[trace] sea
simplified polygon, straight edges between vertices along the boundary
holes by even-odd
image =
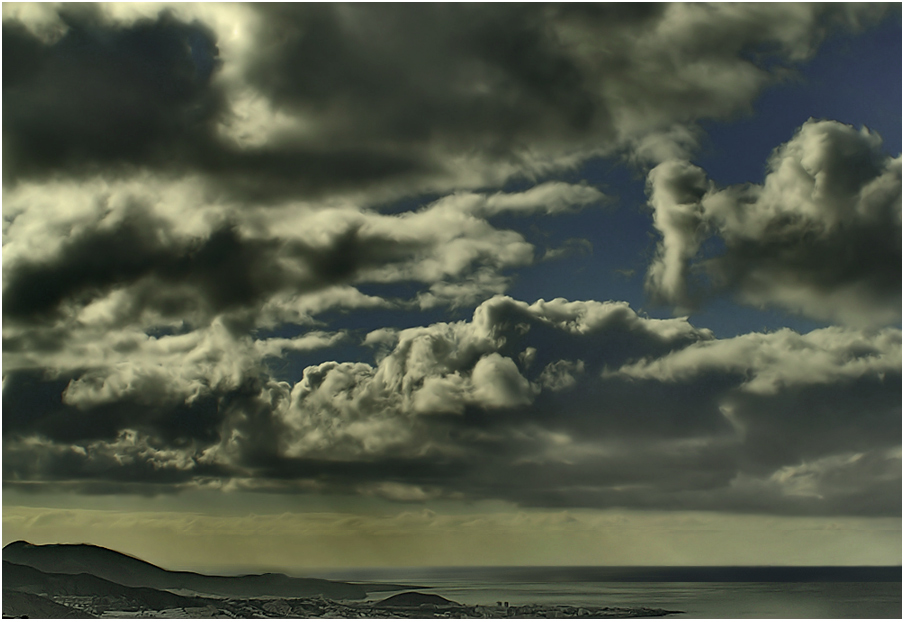
[[[465,605],[492,605],[508,602],[511,606],[533,604],[609,607],[649,607],[681,612],[668,616],[686,619],[747,618],[795,618],[828,619],[851,618],[902,619],[902,567],[516,567],[445,567],[440,568],[382,568],[331,570],[310,575],[329,579],[359,582],[382,582],[419,586],[420,591],[438,594]],[[370,593],[369,599],[379,599],[392,594],[388,593]]]

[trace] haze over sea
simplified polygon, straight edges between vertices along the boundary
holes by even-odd
[[[501,600],[511,605],[550,604],[581,606],[649,607],[683,611],[673,617],[690,618],[883,618],[900,619],[902,615],[901,567],[693,567],[478,567],[352,569],[310,572],[311,576],[352,581],[374,581],[407,583],[429,587],[431,591],[461,603],[489,605]]]

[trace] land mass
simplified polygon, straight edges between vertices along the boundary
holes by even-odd
[[[191,572],[167,570],[135,557],[94,545],[82,544],[65,544],[35,545],[19,540],[3,547],[3,561],[26,566],[49,573],[79,574],[83,573],[130,587],[145,587],[160,590],[179,590],[207,595],[256,597],[271,596],[295,597],[320,596],[336,599],[361,599],[376,588],[368,584],[357,584],[312,578],[298,578],[276,573],[234,576],[212,576]],[[387,589],[381,583],[376,589]],[[400,590],[413,586],[399,586]]]
[[[378,583],[349,583],[273,574],[230,576],[212,576],[189,572],[170,571],[128,555],[93,545],[35,545],[20,540],[3,548],[3,617],[27,618],[290,618],[551,618],[654,617],[677,612],[648,608],[576,607],[566,605],[485,606],[460,604],[437,594],[413,591],[413,586]],[[396,593],[380,600],[366,600],[370,593]]]

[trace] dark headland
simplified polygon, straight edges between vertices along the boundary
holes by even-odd
[[[94,545],[84,544],[35,545],[18,540],[3,547],[3,618],[95,618],[99,617],[214,618],[433,618],[584,618],[664,616],[674,612],[653,608],[574,607],[564,603],[560,605],[487,606],[462,604],[413,586],[383,583],[353,583],[311,578],[298,578],[274,573],[236,576],[212,576],[192,572],[170,571],[129,555]],[[374,600],[368,596],[374,593],[385,595],[393,592],[397,594]]]

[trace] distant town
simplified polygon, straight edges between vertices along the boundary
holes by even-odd
[[[300,618],[319,618],[342,619],[373,618],[383,619],[398,618],[500,619],[509,618],[525,619],[534,618],[619,618],[664,616],[676,612],[647,608],[606,608],[539,605],[505,606],[506,604],[468,606],[452,602],[443,605],[429,604],[402,606],[370,602],[362,603],[340,602],[321,597],[292,599],[269,598],[251,599],[208,599],[209,604],[202,606],[190,606],[155,609],[146,608],[139,603],[118,603],[102,597],[54,595],[45,597],[61,607],[56,616],[41,615],[47,617],[128,619],[133,618],[199,619]],[[4,618],[23,617],[28,614],[16,616],[17,608],[4,593]],[[428,597],[432,594],[418,594]]]
[[[662,616],[677,612],[649,608],[603,607],[577,607],[566,605],[511,605],[501,600],[494,605],[466,605],[408,586],[384,583],[351,583],[273,574],[233,576],[210,576],[197,573],[169,571],[134,557],[93,545],[35,545],[20,540],[3,548],[3,618],[10,618],[303,618],[598,618]]]

